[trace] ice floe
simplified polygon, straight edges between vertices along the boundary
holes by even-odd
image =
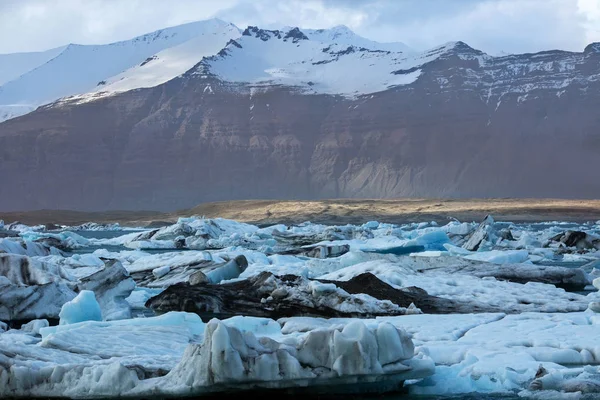
[[[401,225],[372,221],[359,225],[328,226],[310,223],[261,227],[229,220],[188,217],[162,228],[129,230],[117,225],[88,223],[75,227],[2,224],[0,234],[0,396],[67,397],[105,397],[192,396],[227,391],[259,389],[293,389],[298,392],[325,391],[336,392],[391,391],[403,384],[414,395],[449,395],[480,392],[509,394],[531,397],[595,394],[600,386],[600,346],[596,345],[600,326],[600,239],[599,223],[501,223],[488,216],[482,223],[451,221],[444,225],[427,222]]]

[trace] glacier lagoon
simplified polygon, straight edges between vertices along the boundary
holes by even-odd
[[[598,297],[595,285],[600,227],[596,222],[515,224],[486,219],[483,223],[451,221],[444,225],[432,223],[397,225],[373,221],[360,225],[329,226],[309,223],[263,227],[228,220],[191,217],[158,229],[135,229],[98,225],[63,227],[49,232],[41,226],[4,224],[0,241],[0,322],[0,388],[2,396],[37,397],[196,396],[241,390],[305,390],[322,386],[343,393],[363,389],[391,392],[385,398],[491,398],[593,396],[599,384]]]

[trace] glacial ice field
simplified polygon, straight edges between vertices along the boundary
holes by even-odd
[[[0,223],[0,397],[131,398],[200,396],[241,391],[266,391],[300,394],[390,393],[389,398],[443,396],[477,398],[595,398],[600,392],[600,221],[581,223],[549,222],[531,224],[496,222],[490,215],[480,222],[428,222],[399,225],[371,221],[361,225],[330,226],[311,223],[262,227],[225,219],[181,218],[174,224],[155,229],[125,228],[115,224],[88,223],[80,226],[32,226]]]

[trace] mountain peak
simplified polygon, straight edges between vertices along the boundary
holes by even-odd
[[[285,36],[284,35],[284,40],[292,38],[293,43],[296,43],[301,40],[309,40],[309,38],[297,27],[295,27],[287,32]]]
[[[600,53],[600,42],[593,42],[586,46],[584,50],[584,53]]]
[[[473,48],[466,43],[462,41],[457,41],[452,44],[451,48],[456,51],[465,52],[478,52],[480,51]]]
[[[237,38],[240,34],[239,29],[233,25],[217,19],[198,21],[159,30],[124,41],[101,45],[68,44],[57,54],[51,53],[37,57],[40,61],[29,67],[24,62],[23,73],[0,71],[0,81],[4,81],[0,93],[0,106],[16,104],[29,105],[25,112],[63,97],[96,92],[112,93],[139,87],[147,87],[161,83],[185,72],[200,61],[202,57],[215,54],[227,44],[228,40]]]
[[[258,38],[264,41],[266,41],[274,37],[281,39],[282,32],[278,30],[272,30],[262,29],[256,26],[249,26],[242,32],[242,36],[249,36]]]
[[[330,40],[334,40],[338,38],[344,37],[348,37],[359,36],[345,25],[338,25],[331,28],[325,29],[318,29],[314,30],[310,29],[306,30],[307,32],[312,33],[313,36],[322,36],[326,37]]]
[[[380,50],[407,53],[415,53],[415,51],[403,43],[399,42],[394,42],[386,43],[373,41],[358,35],[345,25],[340,25],[325,29],[302,29],[303,32],[309,39],[328,44],[333,43],[347,46],[354,45],[354,46],[367,48],[373,50]]]
[[[448,42],[441,46],[436,47],[426,52],[427,53],[432,55],[435,54],[440,54],[438,55],[446,54],[450,55],[454,54],[463,55],[482,55],[486,54],[479,50],[473,48],[464,42],[462,41],[455,41],[451,42]]]
[[[169,27],[161,29],[126,40],[108,44],[115,46],[126,45],[132,43],[147,43],[162,40],[167,41],[177,36],[181,36],[185,38],[190,38],[199,35],[211,33],[224,30],[232,27],[239,31],[239,29],[234,24],[226,22],[217,18],[212,19],[196,21]]]
[[[350,28],[345,25],[337,25],[333,27],[329,30],[339,35],[346,34],[354,35],[355,33]]]

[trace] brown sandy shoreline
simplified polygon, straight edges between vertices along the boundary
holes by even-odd
[[[50,223],[70,225],[76,225],[90,221],[108,223],[117,222],[124,226],[146,226],[152,223],[158,225],[169,222],[174,222],[178,217],[196,215],[208,217],[221,217],[264,225],[276,223],[298,223],[306,221],[329,224],[363,223],[370,220],[394,223],[403,223],[429,221],[443,223],[455,218],[461,221],[479,221],[489,213],[497,220],[519,222],[554,221],[554,220],[580,222],[600,220],[600,200],[522,199],[400,199],[378,200],[337,199],[310,201],[250,200],[205,203],[192,208],[169,213],[149,211],[124,211],[84,212],[61,210],[44,210],[21,212],[0,212],[0,218],[7,223],[18,221],[27,224],[46,224]]]

